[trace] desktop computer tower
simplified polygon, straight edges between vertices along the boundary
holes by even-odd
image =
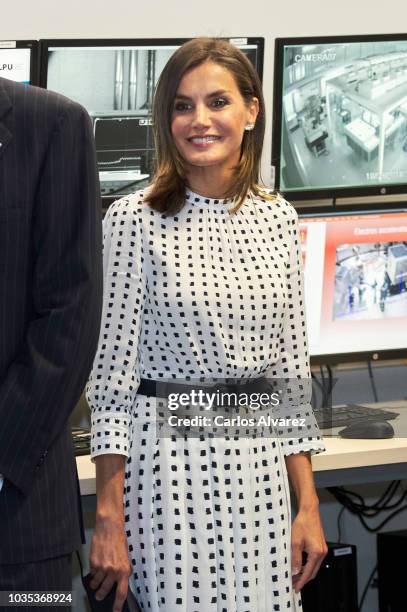
[[[328,543],[328,552],[315,579],[306,584],[301,592],[303,612],[358,612],[357,569],[356,546],[352,545],[333,543]]]
[[[406,570],[407,530],[378,533],[377,538],[378,571],[379,603],[379,612],[407,612]]]

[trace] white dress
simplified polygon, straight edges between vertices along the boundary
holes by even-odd
[[[140,378],[254,378],[266,374],[276,377],[309,378],[297,217],[295,210],[281,196],[272,201],[249,196],[236,214],[229,215],[225,202],[200,196],[187,190],[185,207],[175,216],[165,217],[145,204],[141,191],[113,203],[104,220],[104,303],[99,344],[86,394],[92,413],[92,458],[108,452],[127,456],[124,497],[126,529],[133,572],[129,584],[142,610],[173,612],[271,612],[301,609],[300,597],[292,590],[290,547],[290,499],[284,455],[306,451],[319,452],[325,448],[319,434],[301,438],[247,437],[159,437],[155,428],[155,398],[137,394]],[[311,408],[308,403],[296,407],[297,414],[309,415]]]

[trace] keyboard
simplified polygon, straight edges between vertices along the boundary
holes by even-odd
[[[71,430],[74,447],[75,456],[87,455],[90,454],[91,433],[89,429],[74,427],[72,427]]]
[[[393,420],[399,416],[399,413],[376,408],[372,408],[361,405],[353,404],[348,404],[322,408],[315,408],[314,413],[320,429],[328,429],[336,427],[344,427],[352,423],[362,422],[375,420],[386,421]]]

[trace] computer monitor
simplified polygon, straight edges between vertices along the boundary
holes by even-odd
[[[170,57],[187,39],[85,40],[76,39],[64,40],[41,40],[41,85],[79,102],[88,110],[93,122],[102,195],[105,199],[105,206],[118,197],[144,187],[151,181],[154,165],[154,149],[152,127],[152,101],[157,82],[163,68]],[[245,52],[262,77],[264,38],[234,38],[229,40]]]
[[[92,113],[94,124],[94,133],[96,145],[98,167],[102,193],[113,196],[121,191],[124,186],[131,191],[142,182],[147,182],[151,174],[151,169],[153,165],[153,146],[151,126],[152,122],[151,115],[142,112],[136,113],[130,113],[126,110],[107,113]]]
[[[26,84],[38,85],[38,42],[31,40],[25,40],[23,41],[0,41],[0,75],[1,77]]]
[[[276,187],[293,200],[328,199],[345,197],[401,194],[407,192],[407,34],[387,35],[345,36],[277,39],[275,47],[275,73],[272,148],[272,162],[275,167]]]
[[[388,358],[407,357],[407,209],[350,212],[300,214],[300,234],[304,267],[305,296],[310,357],[313,363],[333,363]]]

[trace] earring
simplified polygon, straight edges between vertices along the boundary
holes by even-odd
[[[250,123],[246,125],[244,129],[247,131],[250,131],[254,129],[255,125],[256,124],[252,124]]]

